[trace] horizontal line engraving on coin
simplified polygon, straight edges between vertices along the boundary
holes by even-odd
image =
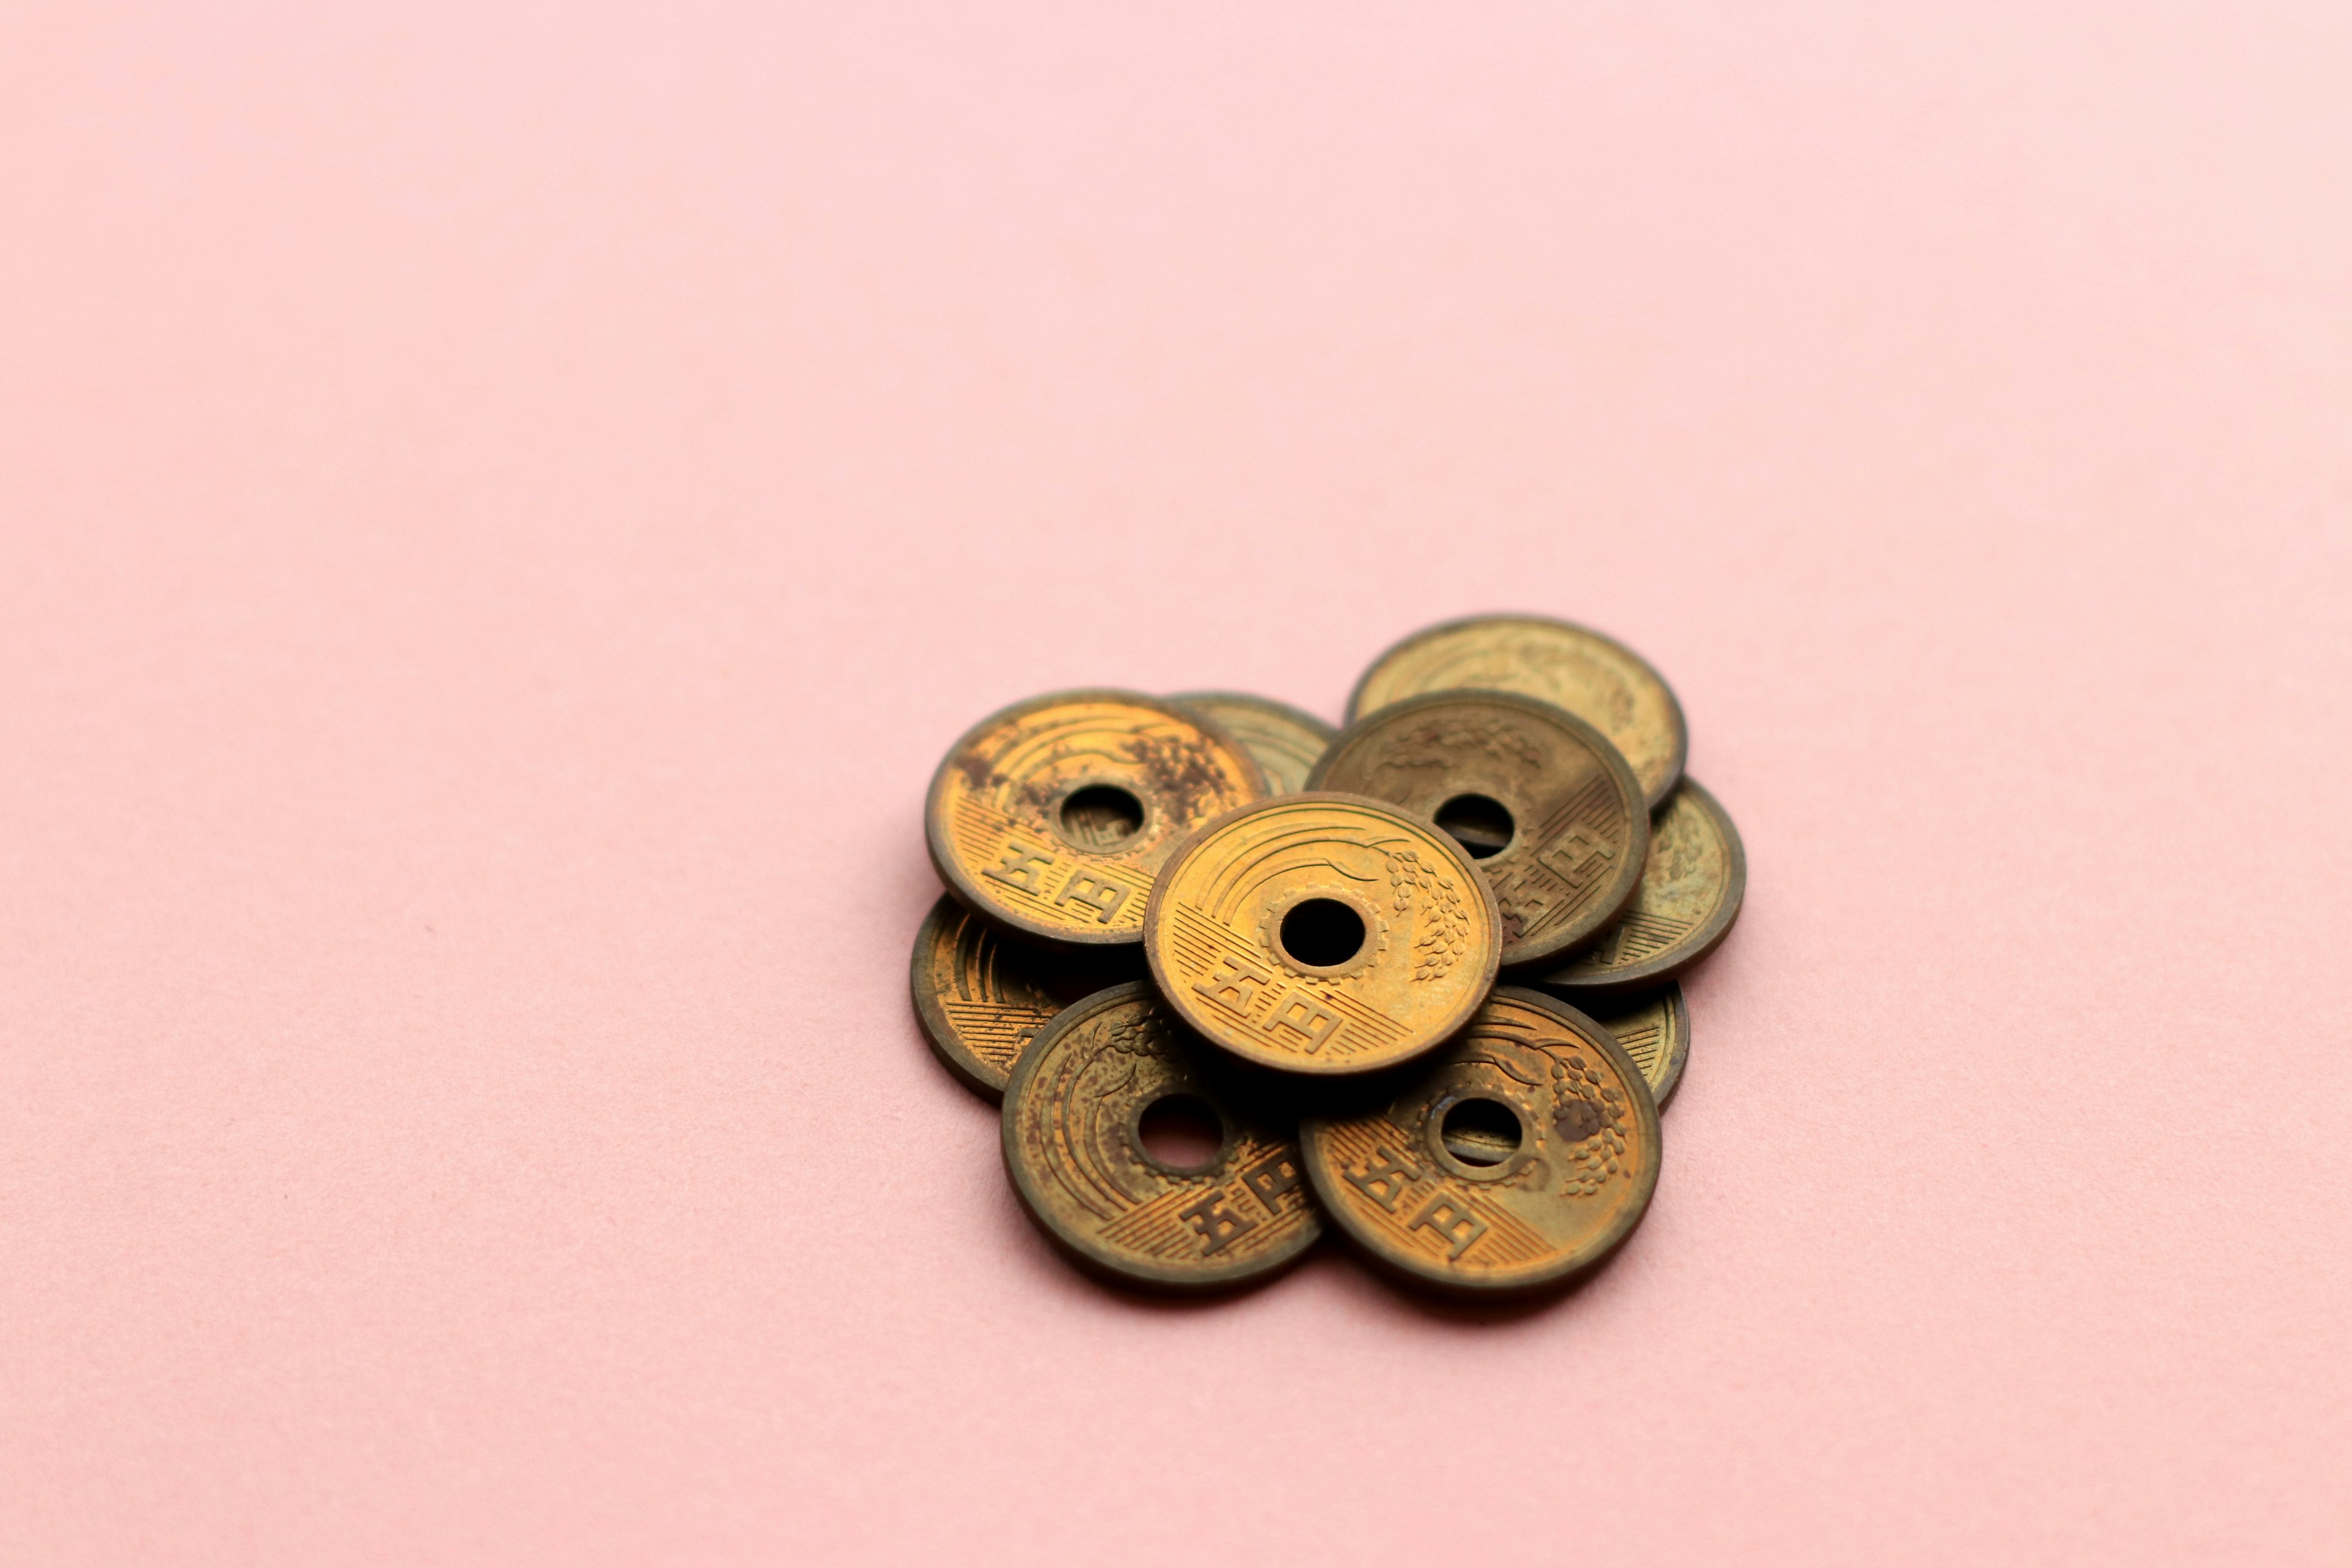
[[[1054,1012],[1010,1005],[948,999],[940,1004],[970,1049],[1000,1066],[1007,1066],[1018,1057],[1023,1047],[1054,1016]]]

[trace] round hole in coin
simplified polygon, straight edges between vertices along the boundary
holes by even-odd
[[[1057,816],[1062,832],[1073,844],[1086,849],[1108,850],[1122,845],[1140,830],[1144,817],[1143,805],[1132,793],[1116,784],[1090,784],[1073,792],[1063,802]]]
[[[1347,963],[1362,951],[1367,932],[1362,917],[1348,904],[1334,899],[1310,898],[1298,902],[1281,918],[1278,939],[1284,952],[1295,962],[1309,967],[1328,968]]]
[[[1519,1119],[1507,1106],[1488,1098],[1466,1098],[1456,1102],[1445,1112],[1440,1136],[1446,1152],[1465,1164],[1483,1167],[1499,1164],[1517,1152],[1523,1137]]]
[[[1481,859],[1492,857],[1510,846],[1517,827],[1510,811],[1498,801],[1480,794],[1465,794],[1453,797],[1439,807],[1433,817],[1436,825],[1457,841],[1472,858]]]
[[[1199,1173],[1213,1165],[1223,1148],[1225,1135],[1223,1121],[1206,1100],[1191,1094],[1176,1093],[1163,1096],[1144,1109],[1136,1127],[1145,1152],[1160,1164],[1180,1172]]]

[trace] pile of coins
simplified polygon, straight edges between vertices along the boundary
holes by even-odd
[[[1230,1288],[1263,1279],[1299,1258],[1330,1223],[1376,1265],[1404,1282],[1462,1293],[1524,1292],[1558,1285],[1600,1263],[1639,1225],[1661,1170],[1659,1112],[1683,1074],[1691,1026],[1676,977],[1714,950],[1737,919],[1746,879],[1740,838],[1718,803],[1683,772],[1688,737],[1679,703],[1654,668],[1612,638],[1563,621],[1516,615],[1446,622],[1383,652],[1356,686],[1342,731],[1280,702],[1230,693],[1061,692],[1007,707],[962,735],[939,767],[925,804],[929,852],[948,890],[918,933],[911,967],[915,1007],[936,1054],[963,1083],[1002,1102],[1003,1162],[1025,1210],[1070,1258],[1118,1282],[1182,1291]]]

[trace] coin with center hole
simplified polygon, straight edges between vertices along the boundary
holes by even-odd
[[[1605,1258],[1638,1226],[1654,1190],[1662,1159],[1657,1114],[1643,1074],[1608,1031],[1575,1009],[1534,991],[1501,986],[1457,1040],[1393,1092],[1384,1084],[1378,1105],[1306,1121],[1301,1132],[1309,1178],[1335,1225],[1375,1261],[1412,1282],[1462,1293],[1522,1292],[1562,1282]]]
[[[1744,849],[1732,820],[1710,794],[1687,776],[1653,816],[1649,844],[1639,886],[1622,918],[1567,964],[1543,974],[1539,983],[1584,1005],[1583,999],[1638,993],[1686,972],[1713,951],[1728,932],[1741,908],[1746,879]]]
[[[1000,1097],[1015,1061],[1029,1042],[1066,1004],[1137,976],[1140,955],[1135,948],[1106,949],[1086,953],[1052,952],[1008,941],[950,897],[940,897],[917,934],[910,968],[911,993],[918,1016],[934,1053],[960,1080],[992,1100]]]
[[[1662,989],[1633,998],[1609,998],[1575,1004],[1611,1033],[1642,1073],[1658,1109],[1663,1110],[1679,1086],[1689,1050],[1690,1026],[1688,1012],[1680,984],[1670,983]]]
[[[1288,1130],[1255,1116],[1204,1062],[1199,1044],[1146,982],[1108,989],[1065,1008],[1021,1057],[1005,1092],[1002,1122],[1004,1163],[1025,1210],[1078,1263],[1122,1281],[1174,1291],[1233,1287],[1269,1274],[1295,1260],[1321,1233],[1320,1215],[1302,1175],[1298,1147]]]
[[[926,805],[927,845],[943,881],[968,907],[1018,936],[1049,943],[1098,947],[1139,942],[1151,882],[1178,845],[1202,823],[1268,794],[1263,771],[1238,742],[1207,720],[1153,698],[1118,691],[1091,690],[1047,695],[1004,710],[972,728],[950,750],[932,780]]]
[[[1250,1062],[1292,1072],[1342,1076],[1389,1068],[1433,1048],[1469,1018],[1492,984],[1502,946],[1493,897],[1460,847],[1431,825],[1377,801],[1344,795],[1302,793],[1245,807],[1208,825],[1171,858],[1154,888],[1146,918],[1145,947],[1151,972],[1174,1009],[1210,1042]]]
[[[1336,739],[1311,775],[1311,786],[1371,796],[1436,822],[1473,857],[1494,894],[1503,924],[1505,968],[1549,963],[1577,949],[1611,925],[1636,892],[1648,840],[1648,816],[1639,784],[1616,749],[1591,725],[1549,702],[1505,692],[1446,691],[1402,700],[1354,722]]]
[[[1218,723],[1243,744],[1265,770],[1273,794],[1296,793],[1305,788],[1307,776],[1337,732],[1331,725],[1294,707],[1257,696],[1228,692],[1183,693],[1171,700]]]
[[[1661,803],[1681,774],[1687,749],[1687,732],[1679,702],[1659,673],[1632,650],[1595,631],[1564,621],[1528,616],[1486,616],[1442,624],[1413,635],[1381,655],[1360,680],[1347,710],[1350,722],[1402,699],[1437,690],[1469,688],[1514,691],[1557,704],[1595,726],[1620,750],[1640,780],[1649,806]]]

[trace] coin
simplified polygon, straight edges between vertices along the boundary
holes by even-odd
[[[1572,623],[1529,616],[1486,616],[1445,623],[1419,632],[1381,654],[1360,679],[1347,710],[1350,722],[1402,699],[1439,689],[1472,688],[1514,691],[1555,703],[1593,724],[1618,747],[1641,782],[1648,805],[1658,805],[1680,776],[1687,749],[1687,732],[1679,702],[1661,676],[1643,659],[1612,639]]]
[[[1685,776],[1669,800],[1653,815],[1648,849],[1635,897],[1617,923],[1566,964],[1542,975],[1538,984],[1565,993],[1570,1000],[1637,993],[1685,972],[1718,946],[1737,919],[1744,894],[1746,873],[1744,849],[1735,826],[1711,794]]]
[[[1151,972],[1174,1010],[1212,1043],[1257,1065],[1317,1076],[1360,1073],[1397,1065],[1433,1047],[1469,1018],[1493,983],[1502,943],[1492,895],[1459,847],[1440,831],[1381,802],[1318,792],[1281,797],[1232,813],[1205,826],[1171,858],[1155,887],[1146,918],[1145,948]]]
[[[1687,1058],[1690,1037],[1689,1015],[1680,984],[1670,983],[1662,989],[1631,999],[1609,998],[1572,1002],[1610,1032],[1640,1070],[1659,1110],[1663,1110],[1676,1090]]]
[[[1506,692],[1455,690],[1402,699],[1353,723],[1333,742],[1309,779],[1314,787],[1370,795],[1433,821],[1463,845],[1493,890],[1503,922],[1506,968],[1544,963],[1573,951],[1612,923],[1636,891],[1648,839],[1648,816],[1639,784],[1615,748],[1592,726],[1549,703]]]
[[[1020,1058],[1005,1094],[1003,1114],[1003,1162],[1024,1207],[1045,1232],[1080,1263],[1125,1281],[1170,1289],[1209,1289],[1259,1278],[1292,1261],[1321,1234],[1321,1217],[1303,1178],[1297,1144],[1286,1131],[1254,1116],[1205,1066],[1195,1040],[1145,982],[1104,990],[1065,1009]],[[1171,1111],[1207,1120],[1214,1133],[1192,1160],[1171,1160],[1154,1152],[1149,1138],[1151,1118]]]
[[[1262,697],[1231,692],[1192,692],[1170,700],[1218,723],[1244,746],[1265,772],[1273,794],[1296,793],[1305,788],[1307,775],[1337,732],[1332,726],[1302,710]]]
[[[992,1100],[1000,1097],[1015,1061],[1032,1038],[1065,1005],[1111,984],[1135,978],[1136,963],[1117,957],[1135,949],[1097,950],[1101,958],[1050,952],[1008,941],[950,896],[942,896],[926,917],[914,943],[910,982],[915,1008],[929,1046],[956,1078]]]
[[[1637,1226],[1654,1190],[1662,1156],[1657,1113],[1641,1071],[1605,1029],[1571,1007],[1531,990],[1500,986],[1460,1037],[1376,1108],[1305,1122],[1301,1134],[1308,1175],[1333,1222],[1375,1260],[1414,1282],[1467,1293],[1528,1290],[1563,1280],[1606,1258]]]
[[[1197,825],[1267,794],[1263,772],[1238,742],[1213,724],[1154,698],[1120,691],[1087,690],[1046,695],[1003,710],[969,731],[951,749],[932,780],[926,805],[927,846],[943,881],[968,907],[1019,936],[1068,945],[1108,945],[1139,942],[1148,894],[1160,866]]]

